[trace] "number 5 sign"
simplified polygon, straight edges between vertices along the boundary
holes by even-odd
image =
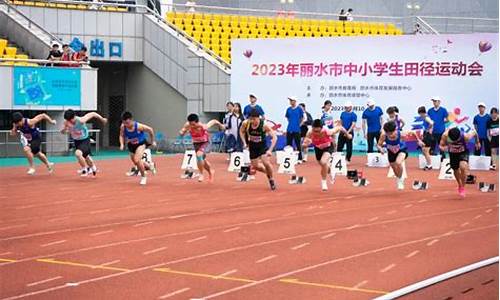
[[[341,153],[337,152],[332,154],[331,160],[331,164],[330,168],[332,174],[339,174],[345,176],[347,175],[347,166],[345,158]]]
[[[295,166],[297,161],[297,157],[295,153],[291,152],[285,152],[283,155],[283,159],[281,164],[279,166],[278,173],[281,174],[295,174]]]
[[[184,154],[184,155],[181,167],[182,170],[192,170],[197,169],[196,154],[194,150],[186,150]]]

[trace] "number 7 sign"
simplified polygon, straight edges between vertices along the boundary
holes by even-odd
[[[197,169],[196,154],[194,150],[186,150],[184,154],[184,155],[181,167],[182,170],[193,170]]]

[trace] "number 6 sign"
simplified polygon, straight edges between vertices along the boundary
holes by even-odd
[[[228,169],[229,172],[238,172],[241,168],[241,166],[245,164],[244,155],[244,153],[242,152],[232,152],[230,158],[230,163]]]

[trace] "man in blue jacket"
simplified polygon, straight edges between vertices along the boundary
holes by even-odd
[[[247,118],[248,120],[251,111],[254,109],[257,111],[262,119],[265,119],[265,115],[264,111],[261,106],[257,104],[257,98],[254,94],[250,94],[249,96],[249,100],[250,104],[249,104],[244,107],[243,114],[246,120]]]
[[[381,131],[381,127],[383,123],[383,112],[381,108],[377,106],[373,99],[369,99],[367,103],[368,108],[364,110],[362,116],[363,121],[362,126],[365,138],[367,139],[367,143],[368,147],[367,149],[367,153],[372,153],[374,144],[378,143],[380,136]]]
[[[490,115],[486,111],[486,106],[484,102],[480,102],[478,105],[478,109],[479,113],[475,116],[473,120],[473,124],[476,130],[481,146],[479,149],[475,149],[474,155],[480,156],[483,148],[486,156],[491,156],[491,151],[490,142],[488,138],[488,132],[487,125],[489,118],[490,120]]]
[[[357,119],[357,115],[353,111],[353,106],[351,102],[346,102],[344,106],[345,110],[342,112],[340,117],[343,128],[350,134],[354,136],[353,132],[356,125]],[[352,137],[350,140],[345,134],[341,133],[339,134],[337,152],[342,152],[345,144],[347,145],[347,149],[346,158],[347,162],[351,162],[353,144]]]
[[[430,152],[431,150],[431,155],[435,155],[435,148],[439,145],[442,136],[445,131],[446,127],[446,123],[448,120],[448,114],[447,110],[443,107],[441,107],[441,97],[432,97],[431,100],[433,103],[433,107],[429,109],[427,113],[433,122],[432,136],[433,138],[431,145]],[[440,153],[443,159],[445,154],[445,152],[440,150]]]

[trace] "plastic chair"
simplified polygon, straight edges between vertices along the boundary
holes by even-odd
[[[223,133],[225,132],[217,132],[213,134],[211,138],[211,146],[214,151],[221,152],[223,142],[225,134]]]
[[[173,144],[173,152],[176,153],[178,152],[181,153],[185,151],[185,146],[183,142],[183,136],[179,136],[181,135],[177,136]]]

